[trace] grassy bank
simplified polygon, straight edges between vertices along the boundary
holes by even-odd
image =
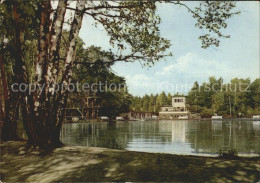
[[[118,150],[114,150],[102,148],[93,148],[73,146],[66,146],[57,149],[47,155],[41,155],[34,151],[25,151],[24,146],[25,142],[7,142],[1,144],[1,181],[6,182],[67,182],[112,181],[131,181],[135,182],[140,181],[176,181],[209,182],[255,182],[260,180],[260,158],[242,158],[234,160],[228,160],[217,158],[200,157],[190,156],[181,156],[164,154],[135,152]]]

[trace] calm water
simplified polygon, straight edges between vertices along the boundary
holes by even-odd
[[[231,148],[236,149],[239,154],[260,154],[260,121],[225,120],[221,121],[194,121],[176,120],[168,121],[134,121],[110,123],[80,123],[64,124],[61,134],[61,141],[66,144],[87,146],[94,147],[103,147],[115,149],[125,149],[134,151],[155,152],[159,152],[175,154],[186,154],[207,155],[209,154],[216,155],[221,148]]]

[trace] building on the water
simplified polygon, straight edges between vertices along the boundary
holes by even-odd
[[[184,97],[172,97],[172,105],[168,106],[162,106],[160,111],[159,114],[159,119],[177,119],[183,117],[189,117],[190,113],[187,108],[186,103],[186,98]]]

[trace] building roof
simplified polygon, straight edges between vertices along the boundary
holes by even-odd
[[[160,107],[174,107],[171,105],[163,105]]]
[[[186,98],[186,96],[174,96],[171,98]]]

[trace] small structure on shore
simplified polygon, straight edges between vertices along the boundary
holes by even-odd
[[[75,122],[75,120],[72,120],[77,118],[80,119],[98,119],[99,115],[100,105],[100,97],[98,97],[95,95],[90,95],[89,93],[83,95],[71,94],[68,100],[68,104],[65,113],[65,119],[69,121]]]
[[[106,116],[102,116],[99,118],[103,121],[108,121],[110,119]]]
[[[153,119],[152,115],[153,116],[156,116],[155,113],[151,112],[144,112],[134,111],[130,111],[130,112],[126,114],[126,119],[133,120],[146,120]]]
[[[184,97],[172,97],[172,105],[170,106],[163,106],[161,107],[161,111],[159,113],[159,119],[176,119],[183,118],[188,119],[190,114],[191,113],[187,110],[186,103],[186,98]]]
[[[223,119],[222,116],[215,115],[210,118],[213,120],[222,120]]]
[[[260,120],[260,115],[253,115],[252,119],[255,120]]]
[[[119,117],[121,116],[117,117],[116,116],[116,121],[123,121],[124,120],[123,117]]]
[[[187,116],[179,116],[178,119],[181,119],[186,120],[184,119],[189,119],[189,117]]]
[[[158,116],[156,115],[152,115],[152,119],[155,120],[159,119],[158,118]]]

